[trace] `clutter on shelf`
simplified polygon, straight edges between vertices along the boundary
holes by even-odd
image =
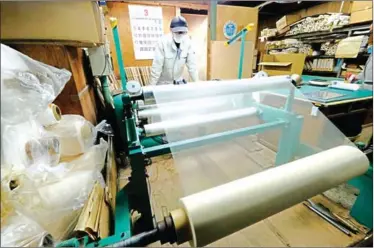
[[[286,34],[287,35],[294,35],[304,33],[315,32],[320,31],[324,31],[333,30],[331,29],[342,27],[349,24],[349,19],[351,18],[347,15],[343,15],[339,13],[337,14],[327,14],[321,15],[314,17],[307,17],[300,21],[292,25],[290,29]]]
[[[82,209],[94,186],[98,181],[102,188],[106,185],[101,174],[108,145],[103,139],[98,144],[94,144],[96,131],[95,127],[81,116],[73,115],[63,115],[57,106],[52,103],[70,78],[71,73],[63,69],[58,69],[34,60],[15,50],[1,43],[1,137],[1,234],[2,246],[7,247],[25,246],[38,247],[44,245],[51,246],[70,235],[74,228]]]
[[[277,29],[275,28],[266,28],[262,30],[260,34],[260,36],[265,38],[272,37],[276,36],[277,32]]]
[[[323,71],[330,72],[334,71],[335,64],[334,59],[315,59],[307,61],[306,61],[304,66],[304,70],[309,71]]]
[[[325,53],[325,55],[331,55],[331,56],[335,55],[336,51],[338,46],[339,40],[334,41],[336,42],[328,42],[322,43],[321,47],[321,51],[324,51]]]
[[[307,44],[305,44],[302,42],[296,39],[283,39],[285,40],[274,41],[270,41],[266,43],[266,49],[269,50],[269,54],[291,53],[301,53],[309,55],[313,54],[312,53],[312,49],[311,45]]]

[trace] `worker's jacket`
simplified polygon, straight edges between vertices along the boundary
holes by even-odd
[[[192,47],[190,38],[187,36],[181,44],[178,50],[171,33],[162,37],[156,46],[151,72],[151,76],[150,83],[152,85],[171,84],[176,83],[183,81],[183,77],[184,65],[187,66],[191,81],[198,81],[198,73],[197,69],[195,52]]]

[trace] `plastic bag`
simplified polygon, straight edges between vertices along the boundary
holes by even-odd
[[[32,167],[21,170],[12,170],[12,173],[2,179],[2,183],[8,186],[9,192],[9,198],[16,210],[26,216],[32,219],[40,225],[47,233],[51,234],[54,240],[59,241],[65,238],[74,228],[80,213],[95,183],[99,182],[105,186],[104,180],[100,172],[104,165],[106,152],[108,148],[107,142],[102,139],[100,144],[93,146],[84,154],[78,158],[68,163],[61,163],[54,167],[43,167],[44,171],[31,170],[37,168]],[[16,182],[10,188],[11,182]]]
[[[83,117],[79,115],[62,115],[61,121],[55,125],[46,128],[46,130],[50,132],[51,135],[58,137],[60,144],[60,148],[61,156],[73,156],[84,153],[88,149],[93,145],[95,136],[94,131],[94,126],[88,121]]]
[[[40,113],[44,111],[54,100],[64,87],[71,76],[70,72],[64,69],[59,69],[34,60],[27,56],[1,43],[1,121],[14,124],[26,121],[32,117],[36,117]]]
[[[2,225],[1,230],[1,243],[2,247],[24,247],[26,246],[31,247],[52,246],[53,242],[50,235],[36,222],[29,218],[21,214],[15,214],[9,218],[9,223],[6,225]]]
[[[58,164],[60,157],[60,144],[58,138],[47,134],[41,125],[35,121],[31,120],[29,121],[15,125],[2,125],[2,138],[1,142],[2,158],[2,163],[14,165],[12,166],[17,169],[27,168],[35,164],[39,166],[46,166],[50,167]]]

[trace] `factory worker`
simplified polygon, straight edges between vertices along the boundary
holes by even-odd
[[[198,81],[198,75],[195,52],[192,47],[191,41],[188,35],[187,36],[188,28],[187,21],[182,16],[177,16],[172,19],[170,26],[171,33],[163,36],[156,46],[154,58],[152,66],[150,84],[152,85],[175,84],[185,84],[186,80],[182,76],[184,70],[184,66],[186,65],[190,76],[190,81]]]

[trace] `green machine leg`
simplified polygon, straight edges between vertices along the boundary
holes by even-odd
[[[360,190],[360,193],[356,200],[350,212],[350,215],[362,224],[371,229],[373,228],[373,168],[371,163],[368,171],[363,175],[359,177],[355,178],[348,182],[350,184],[356,187]]]
[[[281,165],[288,162],[292,161],[292,160],[296,154],[297,151],[300,143],[300,137],[303,121],[303,117],[301,116],[296,116],[290,119],[289,123],[283,127],[282,133],[280,139],[278,146],[278,150],[276,159],[275,164],[277,165]]]

